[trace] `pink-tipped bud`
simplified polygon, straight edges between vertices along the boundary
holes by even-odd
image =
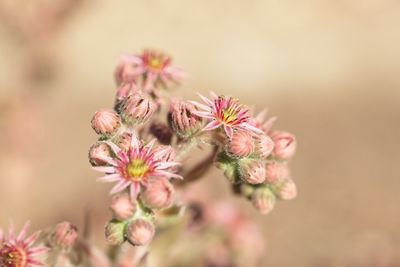
[[[253,152],[254,148],[254,143],[252,135],[248,132],[244,131],[235,131],[232,136],[231,140],[229,142],[227,149],[229,154],[236,157],[246,157],[250,155]]]
[[[271,137],[274,142],[274,147],[273,154],[276,158],[284,160],[290,159],[295,153],[297,144],[295,136],[289,133],[281,131],[275,131],[271,133]]]
[[[264,182],[266,178],[266,171],[264,162],[260,160],[256,160],[248,159],[249,160],[244,160],[240,161],[240,174],[242,179],[250,184],[260,184]]]
[[[92,166],[102,166],[107,164],[107,158],[111,157],[111,153],[110,149],[108,145],[104,143],[98,142],[91,146],[89,150],[89,160]]]
[[[142,195],[142,199],[145,205],[152,208],[159,209],[166,208],[172,205],[174,196],[174,189],[171,183],[165,178],[155,178],[150,180],[145,190]]]
[[[152,101],[146,98],[139,95],[132,95],[123,101],[121,109],[121,114],[122,118],[128,125],[132,126],[137,124],[146,122],[153,114],[157,108],[156,104]]]
[[[52,235],[51,236],[51,241],[52,245],[65,249],[68,249],[73,247],[76,242],[78,238],[78,232],[77,227],[72,224],[69,222],[62,222],[57,225]]]
[[[120,147],[123,150],[128,151],[131,145],[132,135],[132,134],[128,132],[124,132],[124,133],[117,137],[115,142],[119,148]]]
[[[285,178],[289,177],[290,173],[289,171],[288,164],[285,162],[270,162],[266,164],[266,180],[270,183],[274,183]]]
[[[169,121],[171,126],[178,135],[183,138],[188,138],[200,130],[202,123],[202,118],[194,114],[196,108],[192,104],[177,100],[172,102],[170,106]]]
[[[108,110],[103,110],[96,112],[91,122],[92,123],[92,127],[98,135],[99,134],[106,135],[110,135],[116,132],[118,129],[121,123],[120,117],[119,116],[116,112]]]
[[[277,197],[282,200],[291,200],[297,197],[297,187],[293,180],[289,178],[286,179],[282,180],[273,185],[273,189]]]
[[[261,135],[256,138],[256,145],[257,155],[258,155],[262,158],[267,158],[272,152],[274,148],[274,143],[272,139],[269,136],[265,135]]]
[[[105,232],[105,237],[107,242],[111,245],[118,245],[122,244],[125,240],[125,236],[126,222],[122,222],[113,220],[106,225]]]
[[[155,228],[153,224],[153,223],[148,220],[144,219],[136,219],[130,223],[127,229],[127,237],[131,244],[135,245],[136,246],[141,246],[148,245],[152,240],[155,234]]]
[[[276,198],[272,191],[267,187],[261,187],[257,189],[256,189],[253,194],[251,200],[254,207],[262,214],[267,214],[272,211],[274,207],[276,202]]]
[[[132,217],[134,214],[136,210],[136,205],[132,202],[130,197],[128,193],[119,193],[121,194],[117,194],[112,197],[111,202],[110,208],[113,214],[113,216],[116,220],[123,221],[128,219]]]
[[[121,84],[117,89],[116,96],[116,101],[118,102],[123,100],[132,95],[139,90],[136,84],[132,83],[123,83],[125,84]]]

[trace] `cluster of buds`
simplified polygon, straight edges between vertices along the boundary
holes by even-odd
[[[125,56],[115,71],[115,77],[117,88],[114,110],[103,110],[96,112],[92,120],[92,127],[99,136],[98,141],[89,150],[89,160],[95,170],[105,174],[98,181],[113,183],[111,209],[113,216],[106,227],[106,239],[113,245],[119,245],[126,241],[136,246],[149,244],[155,235],[157,226],[165,214],[171,214],[165,210],[176,208],[177,202],[175,187],[197,179],[205,174],[205,170],[214,163],[225,170],[225,175],[230,179],[237,191],[250,199],[254,205],[261,213],[266,214],[273,208],[276,199],[292,199],[296,194],[296,188],[289,175],[287,160],[294,155],[296,144],[295,138],[290,134],[271,130],[274,119],[265,121],[265,114],[252,117],[247,107],[234,98],[212,94],[210,98],[199,95],[204,103],[165,97],[164,92],[174,84],[179,84],[184,75],[182,71],[171,64],[171,59],[163,53],[147,50],[143,54]],[[208,143],[214,146],[213,154],[193,169],[189,170],[181,163],[188,158],[187,152],[201,143]]]
[[[293,156],[296,150],[296,138],[288,132],[271,130],[275,118],[265,120],[267,112],[263,112],[253,118],[249,118],[248,121],[252,128],[246,129],[237,127],[232,129],[223,151],[219,154],[218,159],[217,166],[223,170],[226,177],[232,182],[234,190],[249,199],[255,208],[263,214],[266,214],[273,210],[277,199],[282,200],[290,200],[296,197],[297,193],[297,188],[291,177],[289,169],[288,162]],[[242,113],[246,114],[246,110],[242,109]]]

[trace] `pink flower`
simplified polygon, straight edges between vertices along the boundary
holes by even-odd
[[[284,160],[291,159],[289,158],[293,157],[296,151],[297,143],[295,136],[287,132],[281,131],[273,131],[270,135],[273,141],[274,141],[274,145],[273,156],[279,159]]]
[[[132,201],[135,200],[138,194],[141,190],[141,186],[146,187],[148,182],[149,178],[156,178],[160,177],[173,178],[182,178],[181,176],[173,173],[170,169],[181,164],[177,162],[162,160],[169,151],[167,149],[153,150],[154,140],[146,145],[145,146],[138,140],[136,135],[132,133],[132,138],[130,147],[127,151],[121,150],[118,146],[111,142],[108,143],[113,150],[117,158],[113,159],[109,158],[107,163],[112,166],[100,167],[93,167],[95,170],[106,173],[106,176],[99,178],[98,181],[109,182],[118,182],[111,191],[111,195],[130,187],[130,192]]]
[[[206,103],[203,104],[193,101],[190,102],[197,107],[202,111],[196,111],[193,113],[210,121],[203,129],[203,131],[213,130],[223,126],[225,132],[230,139],[233,134],[233,129],[241,129],[254,132],[260,134],[264,133],[261,130],[250,124],[250,120],[248,108],[241,104],[240,104],[238,100],[231,97],[218,96],[211,92],[212,99],[209,99],[199,94],[200,98]]]
[[[202,120],[199,116],[195,115],[196,109],[192,104],[182,101],[178,100],[173,100],[170,105],[170,109],[169,116],[171,126],[178,135],[183,138],[188,138],[199,131],[202,125]]]
[[[110,208],[113,214],[113,217],[118,220],[121,221],[127,220],[133,216],[136,211],[136,203],[133,203],[131,199],[130,198],[129,194],[125,193],[121,193],[113,196],[111,202]]]
[[[164,178],[159,178],[157,179],[152,179],[150,180],[146,189],[142,194],[141,197],[145,205],[152,208],[159,209],[170,207],[173,202],[174,196],[174,188],[172,184],[168,180]]]
[[[260,184],[264,182],[266,178],[266,171],[264,162],[260,160],[246,159],[247,160],[242,160],[240,163],[240,170],[241,178],[250,184]]]
[[[116,112],[109,110],[100,110],[95,113],[91,122],[92,123],[92,127],[95,131],[98,134],[102,134],[109,135],[115,133],[119,127],[121,123],[121,120],[119,116]]]
[[[37,240],[40,234],[39,231],[26,238],[27,231],[30,223],[26,223],[17,237],[14,230],[11,226],[8,236],[4,236],[2,231],[0,228],[0,266],[9,267],[21,267],[36,266],[40,266],[45,265],[40,261],[35,258],[35,257],[41,254],[47,253],[49,249],[46,247],[41,247],[33,246]]]
[[[51,240],[54,245],[60,247],[60,248],[69,249],[73,247],[76,242],[78,238],[78,232],[77,227],[69,222],[64,222],[60,223],[56,226],[54,231],[51,237]]]
[[[233,134],[231,139],[227,146],[228,153],[235,157],[246,157],[250,155],[253,152],[254,148],[254,143],[252,135],[246,131],[235,131]]]
[[[154,224],[150,221],[146,219],[136,219],[129,224],[127,228],[127,232],[126,235],[130,243],[136,246],[140,246],[147,245],[151,242],[155,234],[155,229]]]
[[[118,74],[121,79],[125,76],[132,77],[132,74],[143,75],[144,79],[144,90],[149,91],[153,90],[156,83],[161,82],[164,86],[169,87],[174,83],[178,83],[185,77],[184,72],[180,69],[172,65],[172,59],[165,54],[155,50],[146,50],[140,55],[126,55],[124,58],[125,63],[132,65],[128,69],[125,65],[124,70],[131,75],[124,75],[124,73]]]

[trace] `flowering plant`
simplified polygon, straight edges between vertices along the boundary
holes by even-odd
[[[33,246],[39,235],[35,234],[25,240],[26,226],[19,236],[14,238],[13,229],[8,236],[0,235],[0,266],[25,266],[42,265],[35,257],[40,253],[47,254],[47,262],[52,266],[136,266],[146,263],[151,266],[248,266],[262,254],[262,241],[259,237],[257,227],[231,204],[223,201],[214,203],[204,192],[193,192],[187,185],[205,176],[212,166],[221,169],[228,180],[234,193],[249,200],[261,214],[270,213],[278,200],[292,200],[297,194],[296,186],[290,175],[288,163],[296,151],[296,139],[291,133],[271,129],[277,118],[267,118],[266,110],[256,115],[234,97],[218,95],[211,91],[209,98],[199,94],[200,101],[187,101],[169,96],[172,87],[180,84],[186,75],[182,70],[174,66],[170,57],[158,51],[147,50],[139,55],[125,55],[115,71],[117,90],[113,109],[103,109],[95,113],[91,123],[100,139],[89,148],[89,160],[94,170],[103,174],[97,181],[112,183],[110,208],[112,217],[105,227],[105,238],[112,248],[108,254],[99,251],[83,237],[78,236],[76,227],[67,222],[57,225],[55,229],[46,233],[40,241],[46,246]],[[186,239],[170,243],[163,250],[169,250],[174,244],[177,251],[191,249],[198,252],[171,262],[148,260],[157,250],[152,251],[153,244],[157,249],[157,238],[164,238],[170,229],[178,229],[202,242],[192,242]],[[242,257],[233,255],[246,243],[257,247]],[[194,151],[199,148],[210,151],[198,162],[193,165]]]

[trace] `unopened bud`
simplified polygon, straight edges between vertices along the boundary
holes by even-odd
[[[277,197],[282,200],[290,200],[294,199],[297,195],[297,187],[293,180],[288,178],[278,182],[277,183],[273,185],[273,189]]]
[[[254,207],[262,214],[267,214],[272,211],[275,205],[276,199],[276,198],[272,191],[267,187],[261,187],[257,189],[256,189],[253,194],[251,200]]]
[[[117,137],[115,142],[119,148],[120,147],[123,150],[128,151],[131,145],[132,135],[132,134],[128,132],[125,132],[123,133]]]
[[[111,157],[111,152],[109,146],[105,143],[98,142],[91,146],[89,150],[89,160],[92,166],[102,166],[106,164],[107,164],[107,158]]]
[[[96,112],[91,122],[92,123],[92,127],[98,135],[99,134],[106,135],[110,135],[116,132],[119,127],[121,123],[120,117],[119,116],[116,112],[108,110],[103,110]]]
[[[113,214],[113,216],[116,220],[123,221],[128,219],[132,217],[136,210],[136,206],[132,201],[128,193],[121,193],[113,196],[111,202],[110,208]]]
[[[105,232],[106,241],[111,245],[118,245],[122,244],[125,240],[125,236],[126,222],[122,222],[113,220],[106,225]]]
[[[266,164],[266,180],[270,183],[274,183],[285,178],[289,177],[290,173],[289,171],[288,164],[285,162],[270,162]]]
[[[139,95],[132,95],[123,101],[121,109],[121,115],[123,120],[130,126],[137,124],[146,122],[153,114],[157,108],[155,103],[148,99]]]
[[[121,105],[126,98],[133,95],[138,92],[140,91],[135,83],[123,83],[125,84],[121,84],[117,89],[114,107],[116,111],[120,113]]]
[[[262,158],[267,158],[272,152],[274,148],[274,143],[272,139],[269,136],[265,135],[261,135],[256,138],[256,146],[257,154]]]
[[[152,222],[146,219],[136,219],[130,223],[127,229],[127,237],[131,244],[135,245],[136,246],[141,246],[148,245],[152,240],[154,236],[155,232],[155,228]]]
[[[274,142],[274,147],[273,154],[276,158],[284,160],[290,159],[295,153],[297,144],[295,136],[289,133],[281,131],[275,131],[271,133],[271,137]]]
[[[167,145],[171,144],[172,136],[172,132],[170,128],[165,124],[161,122],[154,122],[150,127],[150,131],[153,136],[157,138],[158,141],[162,144]]]
[[[170,206],[173,202],[174,193],[174,189],[171,183],[165,178],[155,178],[150,180],[145,190],[142,195],[142,199],[145,205],[149,207],[157,209],[166,208]]]
[[[202,123],[202,118],[194,114],[196,108],[192,104],[177,100],[172,102],[170,106],[169,121],[171,126],[178,135],[183,138],[188,138],[200,130]]]
[[[245,159],[247,160],[241,160],[240,163],[240,174],[242,179],[247,182],[251,184],[260,184],[264,182],[266,178],[266,174],[265,165],[263,161],[259,160]]]
[[[252,135],[249,132],[245,131],[235,131],[232,136],[231,140],[229,142],[227,149],[229,154],[235,157],[246,157],[250,155],[253,152],[254,148],[254,143]]]
[[[78,234],[77,227],[72,224],[69,222],[62,222],[57,225],[52,235],[51,236],[51,243],[56,246],[64,249],[68,249],[74,246],[75,243],[78,238]]]

